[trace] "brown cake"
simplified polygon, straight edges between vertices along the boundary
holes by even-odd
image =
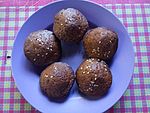
[[[28,59],[29,60],[34,64],[39,66],[43,66],[48,65],[56,61],[58,61],[61,55],[61,45],[59,40],[55,37],[51,31],[45,30],[40,30],[38,31],[37,31],[30,33],[25,42],[24,47],[24,53],[25,55]]]
[[[88,31],[85,35],[83,41],[83,45],[85,50],[85,54],[86,53],[88,57],[94,58],[98,58],[102,60],[109,60],[113,57],[117,50],[118,44],[118,37],[116,33],[110,30],[104,28],[98,27],[93,29],[92,29]]]
[[[79,42],[83,37],[88,28],[88,22],[86,18],[81,12],[76,9],[72,8],[66,8],[68,9],[63,9],[56,14],[55,16],[53,30],[56,36],[61,40],[68,42]]]
[[[40,80],[40,86],[42,91],[51,99],[63,99],[68,95],[71,88],[73,84],[74,80],[75,76],[74,78],[74,73],[72,69],[68,64],[59,62],[55,62],[57,63],[54,63],[49,66],[41,73]]]
[[[112,82],[112,75],[110,70],[107,65],[104,61],[100,61],[100,63],[98,59],[90,58],[92,59],[88,59],[84,61],[83,61],[79,67],[76,72],[76,78],[77,84],[79,88],[79,91],[83,94],[88,97],[98,98],[105,94],[111,86]]]

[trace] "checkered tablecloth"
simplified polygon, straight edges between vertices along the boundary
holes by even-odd
[[[31,6],[43,5],[47,4],[53,1],[57,1],[55,0],[0,0],[0,5],[5,6],[28,6],[31,5],[29,6],[33,5]],[[123,4],[128,3],[126,4],[141,3],[150,3],[150,0],[89,0],[92,1],[102,4],[109,4],[107,3],[112,4],[120,3]]]
[[[122,97],[112,108],[107,111],[111,113],[114,112],[118,112],[122,113],[127,112],[133,113],[138,112],[142,112],[146,113],[150,112],[150,4],[142,4],[144,5],[136,4],[137,5],[133,4],[132,5],[128,4],[120,5],[122,4],[118,4],[114,5],[104,5],[105,7],[114,12],[125,25],[131,37],[130,37],[132,41],[134,47],[135,57],[135,63],[133,75],[132,79],[128,88],[125,93]],[[24,113],[39,112],[28,103],[26,101],[21,95],[17,89],[17,88],[11,74],[11,69],[10,65],[11,61],[11,51],[13,44],[15,36],[18,30],[29,16],[36,11],[39,7],[39,6],[32,6],[28,7],[0,7],[0,113],[4,112],[15,113]]]

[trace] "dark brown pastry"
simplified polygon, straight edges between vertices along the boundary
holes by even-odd
[[[55,16],[53,30],[56,36],[61,40],[68,42],[79,42],[83,37],[88,28],[88,22],[84,15],[79,11],[77,9],[71,8],[66,8],[68,9],[63,9],[56,14]]]
[[[113,57],[117,50],[118,44],[118,37],[116,33],[110,30],[104,28],[98,27],[93,29],[92,29],[88,31],[85,35],[83,41],[83,45],[85,50],[85,54],[86,53],[88,57],[94,58],[98,58],[102,60],[109,60]]]
[[[55,62],[57,63],[54,63],[49,66],[41,73],[40,80],[40,86],[42,91],[46,93],[47,96],[51,99],[63,99],[68,95],[71,88],[73,84],[74,80],[75,76],[74,78],[74,73],[72,69],[68,64],[59,62]]]
[[[25,42],[24,47],[24,53],[27,58],[34,64],[39,66],[43,66],[48,65],[56,61],[58,61],[61,55],[61,45],[59,40],[55,37],[51,31],[45,30],[40,30],[38,31],[37,31],[30,33]]]
[[[90,58],[92,59],[88,59],[84,61],[83,61],[77,70],[76,75],[77,84],[79,88],[79,91],[83,94],[88,97],[91,97],[98,98],[105,94],[111,86],[112,82],[112,75],[110,70],[107,65],[104,61],[100,61],[100,63],[98,59]]]

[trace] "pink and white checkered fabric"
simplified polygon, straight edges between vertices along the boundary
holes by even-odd
[[[150,112],[150,56],[150,4],[144,4],[142,5],[138,4],[134,5],[126,4],[123,5],[119,4],[114,5],[108,4],[110,5],[104,5],[105,7],[114,12],[125,25],[131,37],[132,42],[134,47],[135,55],[135,64],[133,76],[129,86],[125,93],[119,101],[109,110],[107,112],[111,113],[114,112],[118,112],[122,113],[127,112],[134,112],[132,113],[141,112],[146,113]],[[39,6],[34,6],[26,7],[22,6],[24,7],[0,7],[0,113],[2,112],[11,113],[30,113],[39,112],[28,103],[26,101],[21,95],[17,89],[11,74],[10,61],[11,52],[14,40],[14,36],[25,21],[29,16],[39,8]]]
[[[1,0],[0,2],[0,6],[35,6],[44,5],[49,3],[53,1],[57,1],[55,0]],[[91,1],[98,2],[96,3],[103,4],[117,4],[115,3],[122,4],[126,4],[141,3],[150,3],[150,0],[89,0]]]

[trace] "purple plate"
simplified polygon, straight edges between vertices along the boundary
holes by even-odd
[[[40,111],[45,113],[98,113],[103,112],[107,110],[115,104],[120,98],[128,87],[132,75],[134,64],[134,54],[132,44],[129,36],[123,24],[118,20],[116,16],[109,11],[103,7],[94,3],[86,1],[81,1],[70,0],[66,1],[61,1],[52,3],[42,8],[33,14],[24,24],[21,28],[17,35],[14,45],[12,55],[12,66],[13,76],[15,80],[17,86],[19,90],[26,100],[33,106]],[[31,64],[27,60],[24,55],[23,48],[26,37],[32,32],[37,30],[44,29],[52,25],[54,19],[54,15],[60,10],[64,8],[69,8],[67,7],[72,7],[77,9],[81,11],[93,25],[106,27],[113,30],[118,33],[119,37],[119,44],[118,49],[110,65],[110,68],[112,72],[113,78],[113,82],[111,87],[108,93],[103,97],[97,100],[89,100],[79,95],[76,85],[75,85],[66,101],[61,103],[53,102],[51,101],[45,96],[41,93],[39,85],[39,79],[40,71]],[[63,56],[61,61],[65,62],[72,66],[75,71],[83,59],[83,50],[81,45],[72,44],[65,44],[67,45],[62,44],[63,46]],[[51,27],[48,28],[51,29]]]

